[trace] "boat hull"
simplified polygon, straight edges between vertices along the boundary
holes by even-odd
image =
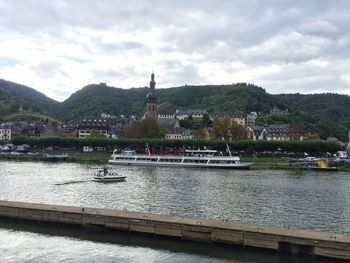
[[[135,161],[129,160],[131,161],[113,160],[109,160],[108,163],[112,165],[121,165],[138,166],[159,167],[167,167],[188,168],[205,168],[226,169],[241,169],[246,170],[250,169],[252,163],[245,163],[223,164],[214,164],[208,163],[210,164],[202,163],[182,163],[160,162],[147,162]]]
[[[125,181],[126,176],[121,176],[117,177],[94,177],[92,181],[97,182],[101,182],[105,183],[110,182],[120,182]]]

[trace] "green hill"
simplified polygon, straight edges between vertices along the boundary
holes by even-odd
[[[272,123],[291,123],[305,131],[319,134],[322,138],[335,137],[347,142],[350,125],[350,97],[345,95],[331,94],[316,94],[312,95],[292,94],[271,95],[261,88],[250,84],[242,83],[228,85],[216,85],[184,86],[157,90],[159,107],[166,110],[201,109],[206,109],[210,112],[221,111],[256,111],[262,114],[257,120],[259,124]],[[97,117],[104,113],[116,116],[124,115],[142,116],[145,108],[147,88],[123,89],[93,84],[86,86],[72,95],[61,104],[30,88],[10,82],[0,80],[0,117],[8,114],[17,112],[21,104],[26,110],[50,116],[65,121],[77,121],[84,117]],[[271,117],[267,115],[273,107],[289,110],[290,115],[285,117]]]
[[[280,106],[284,107],[284,104],[279,102],[279,100],[268,94],[264,89],[250,84],[242,83],[227,85],[215,85],[193,86],[184,86],[175,88],[163,89],[157,91],[160,102],[167,102],[168,108],[185,109],[193,108],[198,109],[206,109],[210,112],[219,111],[248,111],[246,112],[255,111],[269,111],[274,106]]]
[[[20,111],[22,112],[17,112],[4,115],[1,116],[1,120],[4,121],[14,121],[33,120],[40,120],[44,121],[49,120],[58,123],[62,122],[61,121],[51,116],[42,114],[37,112],[27,111]]]
[[[33,89],[29,87],[8,81],[0,79],[0,117],[12,113],[17,112],[22,105],[24,110],[46,114],[50,114],[59,106],[59,102],[56,101]]]
[[[103,85],[92,84],[85,87],[73,94],[66,100],[60,104],[59,111],[55,112],[55,115],[64,120],[78,120],[85,116],[99,116],[103,113],[107,113],[112,115],[119,116],[122,114],[127,116],[132,115],[140,115],[145,107],[145,98],[147,93],[145,88],[129,89],[114,88]]]

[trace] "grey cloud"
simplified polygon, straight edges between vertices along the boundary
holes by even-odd
[[[202,78],[199,73],[197,67],[194,65],[184,65],[182,61],[178,60],[166,60],[166,59],[162,61],[161,60],[160,65],[163,69],[161,73],[163,83],[167,84],[168,87],[173,86],[189,84],[196,84],[201,83]]]
[[[309,60],[315,58],[324,56],[334,43],[331,39],[322,37],[312,36],[306,36],[296,32],[289,32],[288,34],[273,37],[273,38],[266,41],[255,46],[240,50],[239,54],[242,59],[249,61],[284,61],[288,63],[291,62],[301,62]]]
[[[339,71],[350,71],[350,66],[346,63],[339,65],[340,69],[334,66],[339,63],[336,61],[328,61],[329,65],[324,67],[318,66],[311,63],[296,63],[281,65],[282,69],[280,72],[266,75],[260,79],[259,84],[269,87],[269,92],[276,93],[293,93],[298,92],[311,94],[314,93],[320,93],[329,92],[345,94],[350,88],[350,82],[344,80]]]
[[[338,67],[350,58],[350,36],[348,28],[350,21],[350,2],[346,0],[333,1],[329,0],[266,0],[262,1],[250,0],[190,0],[173,0],[165,1],[157,0],[143,1],[131,0],[127,2],[119,0],[80,0],[70,1],[66,0],[54,1],[30,0],[22,1],[0,0],[0,36],[17,35],[47,41],[78,44],[88,53],[99,53],[132,52],[165,58],[177,52],[183,55],[185,62],[178,59],[163,59],[158,66],[165,83],[170,86],[197,83],[203,83],[206,79],[197,72],[200,63],[221,63],[224,71],[229,70],[224,67],[232,62],[243,63],[248,69],[263,65],[283,65],[277,74],[268,74],[261,77],[260,81],[267,91],[283,90],[285,86],[294,91],[307,92],[311,89],[320,91],[333,89],[331,82],[346,90],[348,83],[340,77],[350,71],[346,66]],[[149,33],[153,29],[161,33],[158,45],[152,46],[143,39],[128,39],[118,42],[108,41],[100,37],[104,30],[117,35],[124,32]],[[116,65],[116,69],[95,70],[92,73],[96,78],[106,80],[110,78],[133,79],[137,73],[132,68],[136,65],[129,65],[126,61],[126,65]],[[35,68],[41,78],[48,78],[54,74],[66,74],[56,62],[43,62]],[[324,59],[331,61],[337,61],[337,65],[323,69],[312,66],[307,62]],[[82,29],[92,30],[96,35],[85,42],[78,40]],[[85,58],[70,57],[69,59],[84,63]],[[67,36],[66,31],[74,31],[74,36]],[[222,80],[230,84],[233,80]]]
[[[47,79],[51,78],[57,74],[60,74],[65,77],[69,77],[67,73],[63,70],[61,69],[61,65],[59,62],[55,61],[40,61],[36,66],[32,67],[33,71],[34,69],[38,75],[42,78]]]
[[[117,70],[115,69],[109,69],[93,70],[92,72],[95,78],[96,79],[100,81],[109,81],[107,80],[112,79],[116,78],[122,81],[128,78],[133,75],[135,75],[135,71],[134,68],[130,67],[125,67]]]
[[[145,45],[140,42],[134,41],[111,42],[109,42],[104,41],[100,38],[96,37],[92,37],[91,40],[96,46],[99,49],[103,51],[108,52],[122,51],[136,49],[142,49],[140,48],[146,49]]]
[[[301,25],[300,29],[300,33],[301,32],[305,34],[320,35],[332,35],[332,34],[337,32],[338,30],[337,26],[327,21],[321,20],[317,20],[319,21],[312,21],[312,22]]]

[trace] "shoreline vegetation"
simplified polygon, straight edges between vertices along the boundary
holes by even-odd
[[[45,161],[44,154],[68,154],[68,157],[60,161],[103,165],[107,165],[113,150],[117,148],[122,149],[129,148],[134,149],[138,152],[144,152],[146,144],[153,149],[156,155],[162,149],[169,149],[169,154],[173,154],[175,149],[214,149],[224,154],[227,150],[227,145],[231,150],[233,155],[237,155],[241,157],[241,162],[248,162],[253,163],[251,169],[256,170],[278,169],[297,170],[308,170],[310,163],[295,161],[308,155],[326,158],[341,150],[340,145],[333,141],[315,140],[292,141],[242,140],[236,141],[214,140],[176,140],[144,138],[145,139],[132,139],[122,138],[118,139],[104,138],[91,138],[81,139],[73,137],[15,137],[12,141],[13,145],[26,145],[28,151],[37,153],[19,154],[21,153],[7,154],[0,154],[0,160],[39,161]],[[350,164],[336,164],[339,171],[350,171]],[[93,152],[83,152],[84,147]]]
[[[257,156],[253,157],[252,155],[242,154],[244,155],[240,155],[241,162],[249,162],[253,163],[250,170],[308,170],[309,163],[290,163],[287,161],[293,158],[277,156]],[[107,165],[109,160],[112,153],[110,152],[91,152],[69,151],[64,152],[60,151],[54,151],[49,154],[68,154],[68,158],[66,160],[58,161],[59,163],[64,162],[71,162],[75,163],[88,164]],[[9,154],[2,154],[0,157],[0,161],[6,160],[15,161],[21,161],[36,162],[45,161],[43,154],[32,155],[24,154],[13,155]],[[350,172],[350,164],[342,164],[338,166],[337,165],[338,171],[343,171]]]

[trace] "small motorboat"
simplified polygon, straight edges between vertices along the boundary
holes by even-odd
[[[98,182],[118,182],[125,181],[126,176],[122,176],[118,174],[115,172],[110,171],[106,168],[99,168],[101,169],[97,169],[94,174],[93,181]]]
[[[338,168],[333,166],[329,166],[329,161],[324,159],[320,159],[322,160],[317,160],[315,163],[315,165],[311,165],[309,166],[309,170],[316,171],[337,171],[338,169]]]

